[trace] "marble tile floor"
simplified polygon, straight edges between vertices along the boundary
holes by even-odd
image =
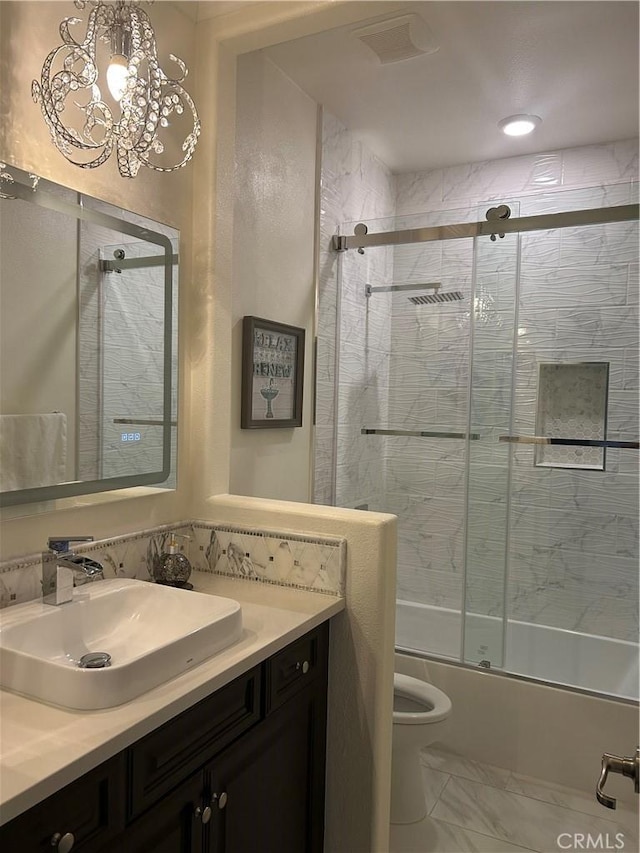
[[[417,824],[390,826],[390,853],[557,853],[584,850],[612,850],[621,853],[639,853],[638,830],[638,812],[620,805],[614,812],[605,809],[589,794],[472,761],[450,752],[431,747],[422,751],[428,816]]]

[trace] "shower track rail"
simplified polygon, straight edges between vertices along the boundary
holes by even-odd
[[[589,209],[500,220],[483,221],[367,234],[359,234],[351,236],[341,235],[333,235],[332,244],[335,251],[342,252],[352,248],[363,249],[368,247],[394,245],[489,236],[495,239],[496,235],[503,236],[507,233],[514,233],[579,226],[603,224],[625,221],[637,220],[640,215],[640,204],[629,204],[603,208]]]
[[[497,438],[499,442],[535,445],[550,445],[584,447],[608,448],[619,449],[640,449],[640,441],[628,441],[608,439],[580,439],[555,437],[533,436],[501,435]]]
[[[471,433],[448,431],[426,430],[421,431],[417,430],[362,428],[361,435],[381,435],[411,437],[418,437],[442,439],[461,439],[478,440],[482,437],[477,433]]]

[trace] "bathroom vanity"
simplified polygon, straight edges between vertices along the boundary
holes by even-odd
[[[4,786],[1,819],[15,813],[0,829],[0,849],[10,851],[63,851],[143,853],[254,853],[321,852],[323,845],[324,793],[329,618],[344,607],[343,601],[293,590],[270,589],[260,584],[235,582],[235,592],[282,605],[276,608],[243,601],[244,639],[182,676],[118,708],[88,713],[65,711],[6,692],[2,695],[5,718],[17,733],[21,723],[15,715],[22,705],[27,727],[41,727],[42,772],[48,774],[47,784],[15,783],[7,726],[0,770],[6,770],[9,784]],[[22,769],[34,773],[33,758],[38,746],[25,744]],[[60,753],[63,741],[70,741],[75,723],[79,741],[68,751],[67,762]],[[109,756],[81,775],[77,769],[101,754]],[[47,742],[46,726],[62,726]],[[90,749],[92,723],[99,731],[93,737],[95,749]],[[11,801],[11,786],[23,791]],[[70,780],[64,785],[54,783],[56,778]],[[42,798],[47,786],[55,791]],[[57,762],[60,772],[50,774]]]

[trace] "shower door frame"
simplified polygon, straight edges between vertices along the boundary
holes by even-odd
[[[589,226],[640,220],[640,204],[627,204],[606,207],[511,218],[509,208],[491,208],[487,213],[488,221],[483,221],[374,233],[357,233],[352,236],[334,234],[331,245],[336,253],[343,253],[353,248],[363,255],[365,248],[423,243],[488,236],[493,242],[506,235],[581,226]],[[519,436],[510,434],[499,436],[499,441],[512,445],[522,443],[544,445],[593,446],[632,449],[639,449],[638,441],[594,440],[565,439],[543,436]],[[466,603],[463,594],[461,605],[461,643],[459,665],[465,666],[472,665],[465,658],[464,639],[466,616]],[[391,435],[402,434],[396,430],[363,430],[362,432]],[[538,679],[513,674],[516,678],[534,681]],[[465,438],[469,441],[471,437],[470,423]],[[512,675],[500,667],[497,672],[506,675]],[[505,638],[503,629],[503,667],[505,663],[504,646]],[[508,617],[504,609],[503,621]],[[454,436],[440,434],[444,438]],[[465,555],[465,578],[467,570]],[[335,478],[335,463],[332,471]],[[339,337],[335,344],[339,348]]]
[[[333,247],[336,252],[343,252],[353,248],[360,250],[370,247],[387,246],[488,236],[493,240],[508,233],[521,233],[539,230],[550,230],[559,228],[603,224],[635,220],[640,219],[640,205],[636,204],[614,206],[540,215],[455,224],[349,236],[341,235],[333,235]]]

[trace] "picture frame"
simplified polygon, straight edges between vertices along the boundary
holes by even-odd
[[[276,428],[293,428],[302,426],[305,329],[253,316],[244,316],[243,321],[242,377],[241,402],[241,429]]]

